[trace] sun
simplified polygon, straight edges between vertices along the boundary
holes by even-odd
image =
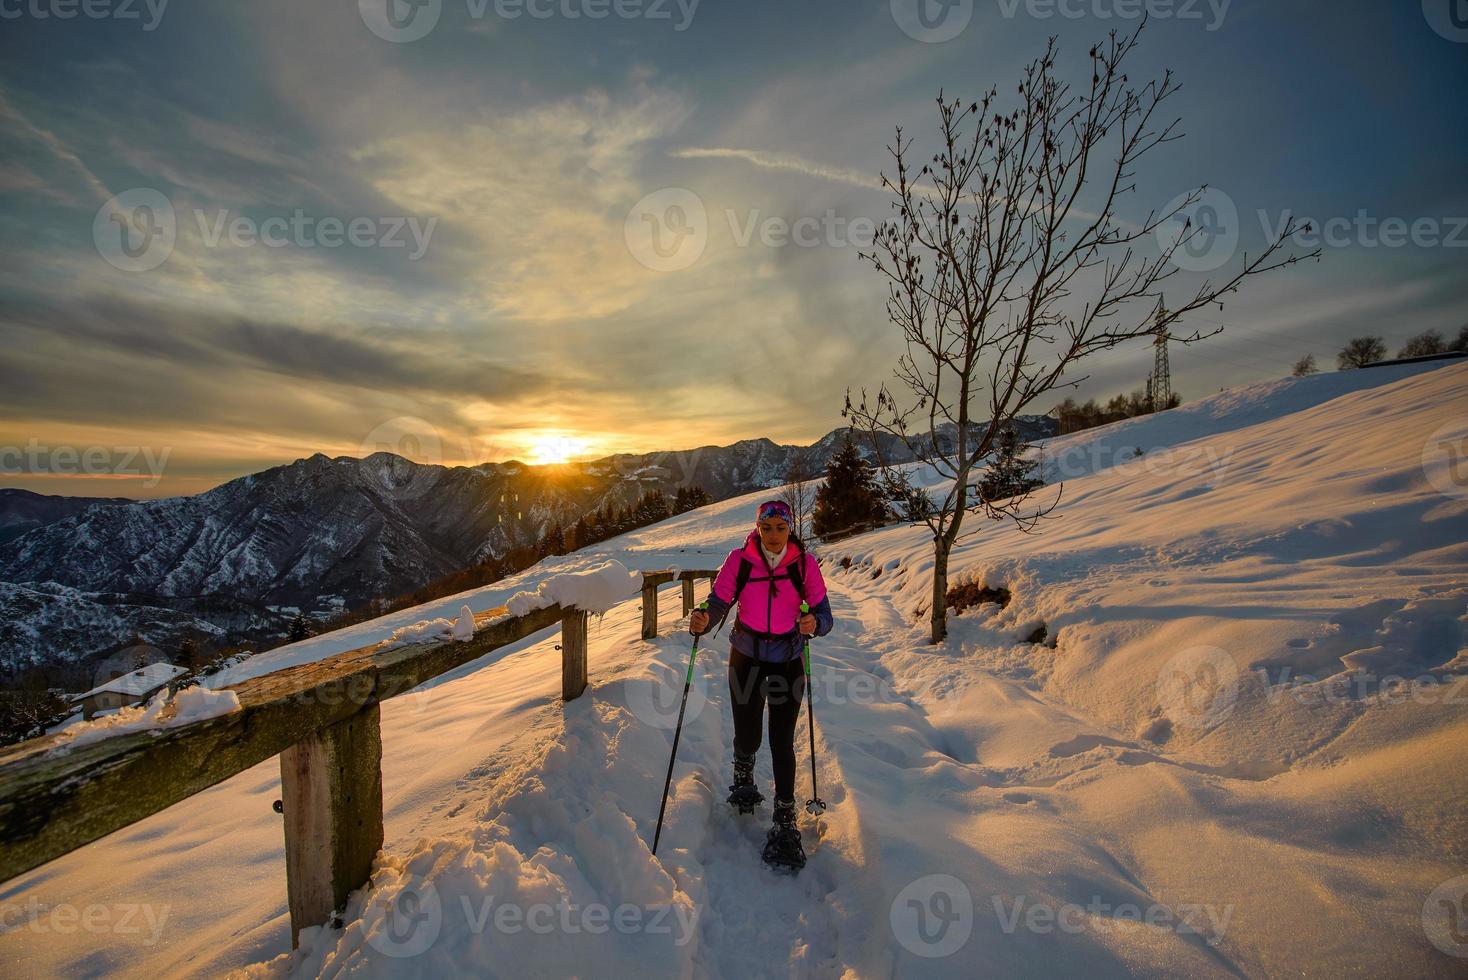
[[[529,462],[536,465],[563,464],[569,462],[573,456],[586,452],[588,445],[587,440],[561,435],[539,437],[530,444]]]

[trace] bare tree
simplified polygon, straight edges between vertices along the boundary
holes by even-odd
[[[1363,336],[1351,340],[1337,355],[1338,370],[1346,370],[1360,368],[1383,359],[1386,355],[1387,349],[1382,338],[1375,336]]]
[[[1429,330],[1409,339],[1399,350],[1397,356],[1400,358],[1421,356],[1442,353],[1448,350],[1448,345],[1439,331],[1435,330]]]
[[[1306,354],[1297,361],[1292,370],[1292,376],[1297,377],[1305,377],[1318,372],[1313,354]]]
[[[814,482],[819,474],[805,453],[792,457],[785,476],[787,486],[782,498],[790,507],[795,518],[795,533],[803,542],[805,539],[804,526],[814,504],[816,487]]]
[[[854,406],[849,388],[843,414],[872,441],[882,482],[895,499],[909,488],[904,471],[883,459],[881,433],[897,436],[916,459],[951,479],[951,488],[926,520],[933,534],[935,553],[931,609],[931,641],[940,642],[946,635],[947,560],[970,510],[1031,530],[1060,500],[1025,513],[1026,495],[990,502],[974,491],[974,473],[1018,414],[1051,391],[1081,383],[1061,379],[1085,357],[1137,338],[1163,335],[1186,345],[1204,336],[1170,329],[1180,318],[1235,290],[1244,278],[1318,255],[1286,257],[1279,250],[1300,228],[1293,221],[1254,258],[1244,254],[1242,268],[1217,284],[1205,279],[1192,295],[1164,304],[1163,285],[1178,270],[1171,260],[1200,231],[1190,223],[1152,260],[1137,253],[1136,246],[1201,199],[1205,186],[1134,225],[1117,218],[1118,200],[1134,190],[1135,165],[1149,150],[1179,137],[1177,120],[1159,126],[1157,110],[1177,89],[1170,72],[1136,90],[1121,69],[1142,27],[1090,50],[1090,87],[1079,91],[1055,76],[1055,39],[1023,70],[1017,108],[1005,115],[997,107],[997,88],[970,105],[938,95],[941,146],[916,172],[912,141],[899,126],[890,152],[896,167],[895,182],[883,173],[882,184],[895,195],[896,219],[882,223],[872,251],[863,255],[888,281],[887,318],[903,332],[907,348],[894,373],[916,399],[904,408],[884,383],[870,406],[865,389]],[[1074,293],[1085,296],[1078,309],[1067,302]]]

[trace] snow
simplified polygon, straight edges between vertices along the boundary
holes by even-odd
[[[453,626],[452,636],[455,641],[462,642],[472,640],[475,628],[473,613],[472,609],[467,604],[461,606],[458,617]]]
[[[439,617],[433,619],[420,621],[394,629],[385,640],[383,649],[391,649],[407,645],[444,637],[455,629],[456,621]],[[220,682],[217,675],[211,679],[215,687],[224,683],[234,683],[234,681]]]
[[[136,696],[143,696],[176,677],[187,672],[186,668],[164,662],[155,662],[113,679],[82,694],[72,697],[75,702],[104,691]]]
[[[467,609],[471,622],[474,613],[507,605],[512,616],[559,603],[600,614],[631,595],[640,594],[641,570],[668,568],[668,560],[641,563],[634,573],[621,560],[609,559],[590,548],[569,556],[546,560],[529,570],[488,587],[453,596],[263,652],[205,678],[203,682],[214,689],[230,686],[289,666],[293,666],[378,643],[389,649],[446,635],[453,636]],[[590,567],[552,571],[562,564],[585,562],[588,554],[601,559]],[[534,582],[533,590],[519,587]]]
[[[641,587],[641,573],[629,571],[620,561],[613,560],[582,573],[563,573],[546,578],[534,592],[516,592],[506,602],[510,615],[519,616],[534,610],[556,604],[599,614],[604,613],[618,602],[639,591]]]
[[[215,691],[196,685],[178,691],[171,700],[166,690],[157,692],[146,704],[125,706],[109,714],[71,724],[60,730],[59,735],[63,740],[46,751],[50,755],[63,755],[77,747],[120,735],[149,730],[160,735],[163,730],[213,718],[239,710],[240,703],[235,691]]]
[[[713,568],[742,541],[767,490],[699,509],[534,567],[503,582],[255,656],[210,680],[212,687],[386,639],[402,628],[496,608],[573,601],[606,611],[587,637],[591,687],[579,700],[562,704],[556,628],[487,654],[381,707],[386,841],[369,887],[350,896],[341,928],[311,927],[291,953],[275,759],[9,883],[2,955],[10,973],[289,976],[613,975],[698,976],[1444,976],[1461,973],[1467,951],[1446,912],[1468,891],[1468,766],[1468,493],[1447,452],[1468,435],[1467,364],[1437,362],[1290,379],[1230,390],[1163,414],[1046,441],[1046,470],[1067,480],[1058,514],[1035,535],[972,518],[952,558],[952,579],[1008,588],[1013,598],[952,615],[946,643],[925,643],[931,547],[926,527],[895,526],[819,548],[836,627],[811,645],[822,818],[799,816],[810,862],[798,878],[775,877],[757,860],[767,818],[737,818],[724,806],[731,734],[722,639],[699,650],[659,854],[649,852],[690,646],[674,585],[661,592],[658,637],[642,641],[635,569]],[[53,929],[55,909],[117,908],[130,902],[168,913],[156,934]],[[809,791],[809,742],[803,721],[796,740],[801,801]],[[762,747],[755,776],[769,792],[769,755]],[[916,473],[935,494],[947,488],[934,473]],[[1043,623],[1044,643],[1019,640]]]

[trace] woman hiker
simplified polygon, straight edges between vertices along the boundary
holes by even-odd
[[[742,813],[750,813],[763,799],[753,780],[754,757],[761,744],[761,728],[766,706],[775,785],[774,820],[764,848],[764,860],[774,865],[798,870],[805,862],[794,804],[796,761],[794,739],[805,689],[802,649],[805,637],[827,635],[834,625],[830,605],[818,563],[791,531],[793,514],[785,501],[773,500],[758,505],[755,530],[726,558],[712,586],[707,611],[695,610],[690,617],[690,632],[699,636],[709,631],[711,622],[719,628],[736,600],[739,607],[732,633],[728,675],[734,723],[734,781],[728,801]],[[810,612],[801,614],[801,602],[807,601]]]

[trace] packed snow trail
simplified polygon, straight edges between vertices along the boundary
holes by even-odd
[[[1080,907],[1102,894],[1108,907],[1159,902],[1119,861],[1036,789],[1060,778],[1019,766],[1014,774],[987,768],[928,716],[926,707],[902,688],[915,660],[955,672],[952,681],[989,686],[986,697],[1015,705],[1062,746],[1091,745],[1068,734],[1095,728],[982,670],[969,677],[947,647],[924,652],[921,632],[904,626],[885,596],[854,594],[833,580],[834,631],[812,643],[820,779],[831,808],[822,819],[800,818],[811,859],[799,877],[776,875],[759,858],[770,807],[744,818],[723,802],[730,762],[725,649],[718,637],[700,649],[659,856],[648,849],[690,643],[686,631],[666,627],[654,642],[611,640],[626,654],[620,675],[560,710],[565,730],[544,745],[544,759],[520,772],[503,797],[489,797],[471,840],[430,840],[387,865],[347,911],[345,932],[303,935],[303,952],[261,968],[259,974],[384,976],[473,974],[576,973],[592,961],[608,969],[650,969],[682,976],[952,976],[956,966],[987,977],[1034,973],[1037,962],[1062,973],[1112,977],[1181,969],[1194,976],[1239,975],[1206,941],[1207,919],[1199,918],[1196,931],[1161,931],[1147,939],[1148,953],[1113,948],[1093,929],[1038,932],[1006,926],[1006,916],[1024,916],[1026,901]],[[490,926],[495,900],[522,909],[562,905],[573,918],[544,936],[517,925]],[[573,917],[594,906],[639,908],[639,932],[612,937],[591,935]],[[802,736],[797,800],[809,795],[809,759]],[[769,755],[762,745],[756,777],[770,785]],[[1071,773],[1100,763],[1076,761],[1079,749],[1064,758]],[[1116,733],[1090,736],[1102,745],[1126,744]],[[896,675],[885,662],[909,664]]]
[[[732,766],[732,722],[727,703],[727,645],[722,636],[701,648],[697,670],[703,695],[695,724],[686,723],[675,773],[676,788],[658,857],[684,889],[697,897],[702,912],[694,967],[698,976],[738,978],[762,974],[772,963],[791,964],[792,971],[813,976],[840,976],[840,910],[829,900],[835,881],[857,873],[848,854],[830,837],[817,849],[810,820],[803,821],[809,861],[798,877],[779,876],[766,866],[759,855],[771,820],[772,774],[767,744],[759,752],[755,779],[768,799],[750,815],[740,815],[725,800]],[[672,643],[660,642],[664,654],[670,648],[683,661],[687,654],[686,632]],[[796,797],[809,785],[808,755],[802,757]],[[676,680],[681,663],[675,663],[669,685]],[[828,765],[821,774],[828,780],[836,778]]]

